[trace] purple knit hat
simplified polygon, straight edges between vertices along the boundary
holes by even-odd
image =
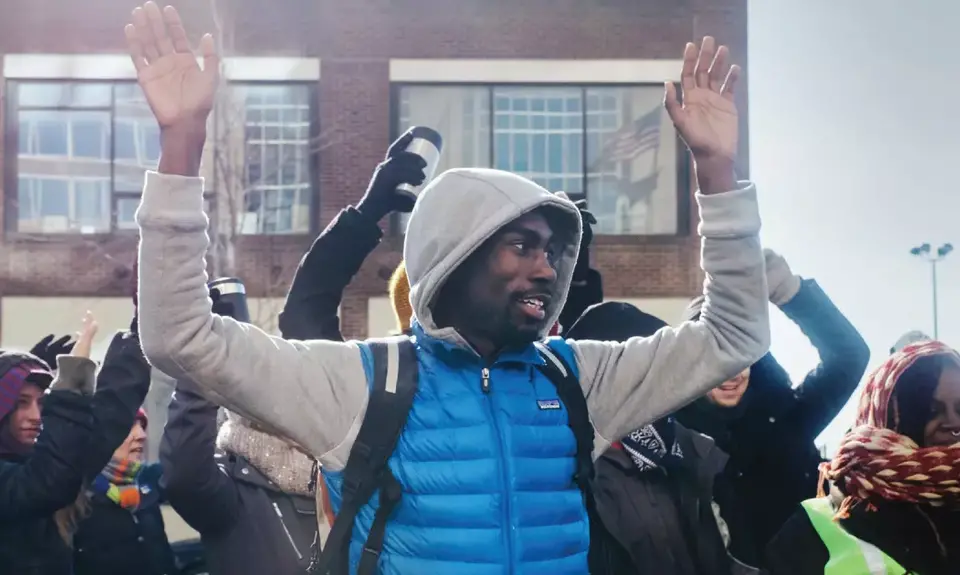
[[[49,367],[39,358],[29,353],[0,350],[0,421],[16,408],[20,392],[24,384],[28,382],[33,383],[45,389],[52,383],[53,377]]]

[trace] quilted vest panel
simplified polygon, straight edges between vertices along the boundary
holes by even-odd
[[[403,487],[403,497],[388,524],[379,567],[382,575],[408,575],[414,573],[456,573],[460,575],[585,575],[590,530],[580,491],[573,482],[576,446],[565,408],[560,404],[554,385],[535,368],[542,360],[533,345],[522,351],[502,355],[488,370],[489,391],[483,392],[484,365],[477,356],[420,334],[418,340],[419,388],[405,428],[389,465]],[[351,573],[355,573],[379,501],[376,493],[357,516],[350,545]],[[342,477],[338,472],[323,472],[334,510],[339,510]],[[550,345],[573,365],[571,349],[557,339]],[[368,375],[372,372],[372,355],[364,352]]]

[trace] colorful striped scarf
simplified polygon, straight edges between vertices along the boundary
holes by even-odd
[[[91,486],[93,491],[101,494],[120,506],[133,512],[140,508],[141,498],[138,476],[142,468],[142,463],[132,460],[113,458],[94,480]]]

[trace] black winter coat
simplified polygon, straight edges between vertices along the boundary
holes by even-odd
[[[160,507],[161,494],[157,481],[160,472],[146,467],[141,474],[150,478],[140,484],[141,507],[135,514],[123,508],[101,494],[95,494],[91,501],[91,513],[80,525],[74,540],[75,575],[174,575],[178,572],[174,562],[174,556],[168,541]]]
[[[43,406],[43,429],[31,454],[24,456],[8,456],[0,461],[0,573],[7,575],[71,575],[72,552],[59,534],[54,521],[54,512],[74,503],[80,489],[83,475],[84,450],[93,430],[93,421],[90,397],[67,391],[54,390],[45,398]]]
[[[163,480],[164,491],[172,507],[191,527],[200,533],[205,549],[209,573],[216,575],[299,575],[304,573],[310,559],[310,550],[316,536],[317,526],[314,498],[289,495],[281,491],[265,476],[241,457],[219,451],[216,447],[218,406],[205,399],[188,382],[178,382],[161,445],[160,456],[164,471]]]
[[[869,361],[869,349],[858,332],[835,306],[814,280],[803,280],[799,291],[792,300],[782,306],[782,311],[798,325],[818,351],[821,363],[794,389],[786,372],[769,353],[752,367],[748,389],[740,405],[729,409],[719,408],[702,399],[679,411],[676,418],[685,426],[713,437],[719,447],[730,455],[730,460],[717,481],[717,499],[731,532],[731,553],[740,560],[751,565],[760,565],[764,548],[801,502],[816,495],[821,455],[813,442],[841,410],[857,387]]]
[[[89,516],[79,523],[74,539],[75,575],[171,575],[176,573],[159,506],[160,496],[156,474],[144,473],[149,478],[141,490],[142,504],[139,512],[134,516],[100,494],[92,496]],[[137,336],[129,332],[119,332],[113,337],[97,377],[97,390],[93,402],[95,429],[86,453],[84,475],[88,482],[102,470],[116,449],[127,437],[134,423],[137,409],[142,405],[150,386],[151,367],[144,357]]]
[[[338,313],[344,290],[360,269],[365,259],[378,245],[383,236],[378,223],[351,206],[342,211],[315,240],[310,249],[303,257],[296,272],[283,309],[279,315],[279,330],[284,338],[301,340],[318,339],[342,341]]]
[[[718,575],[732,575],[736,564],[727,552],[712,505],[714,479],[727,463],[727,455],[718,449],[710,438],[675,425],[676,440],[685,457],[665,472],[661,469],[640,471],[628,454],[618,448],[611,448],[597,460],[594,490],[599,514],[606,528],[631,555],[632,570],[623,574]]]
[[[960,511],[909,504],[879,501],[875,503],[877,511],[868,511],[864,505],[854,507],[849,518],[841,520],[841,524],[847,532],[881,550],[909,571],[908,575],[956,575],[960,568]],[[766,575],[822,575],[830,558],[829,552],[804,511],[800,509],[787,522],[766,548]]]

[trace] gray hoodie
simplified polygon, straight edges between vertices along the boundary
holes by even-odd
[[[213,400],[290,438],[332,471],[343,469],[364,415],[368,398],[368,387],[359,347],[355,342],[283,340],[252,326],[213,314],[207,292],[204,259],[208,243],[202,179],[148,173],[137,218],[141,230],[139,288],[141,343],[151,364],[172,377],[194,381]],[[755,188],[743,182],[738,190],[710,196],[696,195],[701,214],[702,258],[707,298],[700,320],[624,342],[571,341],[590,415],[598,436],[594,453],[605,451],[610,442],[683,406],[753,364],[769,347],[769,324],[764,259],[758,235],[760,224]],[[570,215],[578,240],[566,249],[558,264],[554,316],[558,315],[568,290],[579,244],[580,225],[575,206],[524,178],[496,170],[461,169],[445,172],[421,192],[408,224],[404,254],[411,285],[411,302],[417,320],[429,335],[467,346],[454,329],[435,326],[430,308],[446,279],[483,241],[520,215],[549,204]]]

